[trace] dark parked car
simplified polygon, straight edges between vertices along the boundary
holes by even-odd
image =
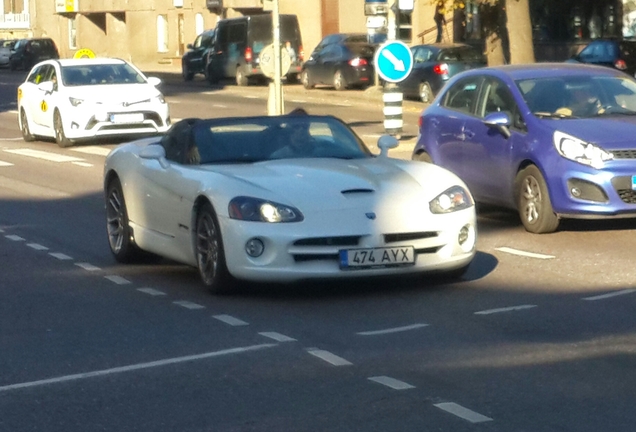
[[[465,70],[487,66],[487,61],[484,55],[477,49],[469,45],[454,43],[456,44],[441,44],[419,45],[411,47],[413,54],[413,69],[407,78],[398,84],[405,97],[415,98],[426,103],[431,102],[447,81],[456,74]]]
[[[620,71],[600,66],[560,63],[539,63],[535,64],[481,68],[464,72],[452,78],[429,107],[425,109],[420,118],[420,135],[413,154],[413,159],[435,163],[455,173],[467,184],[476,201],[516,209],[526,230],[535,233],[548,233],[557,230],[561,218],[593,218],[636,217],[636,80]]]
[[[52,39],[48,38],[30,38],[28,39],[21,39],[16,42],[14,46],[10,57],[9,66],[11,70],[21,69],[26,70],[30,70],[35,64],[48,59],[59,59],[59,54],[56,45]]]
[[[224,78],[235,78],[237,85],[241,86],[248,85],[251,78],[256,79],[265,79],[260,67],[260,53],[265,46],[272,44],[272,14],[261,14],[220,20],[216,25],[213,49],[208,50],[205,75],[209,82],[213,84]],[[280,39],[290,56],[292,61],[286,76],[288,82],[297,81],[300,73],[303,60],[303,52],[302,41],[297,15],[280,15]]]
[[[570,59],[571,62],[575,62],[593,64],[612,67],[625,72],[632,76],[636,75],[636,41],[608,39],[598,39],[591,42],[581,50],[581,52]]]
[[[207,30],[197,36],[193,43],[187,45],[188,50],[182,57],[182,75],[184,80],[188,81],[192,80],[195,74],[204,74],[205,66],[205,60],[208,54],[207,50],[211,48],[214,44],[215,30],[211,29],[212,30]]]
[[[305,88],[313,88],[316,84],[320,84],[333,86],[337,90],[343,90],[349,87],[365,87],[373,83],[374,76],[373,58],[377,45],[367,43],[367,34],[336,34],[327,36],[320,42],[304,65],[301,75],[301,80]]]

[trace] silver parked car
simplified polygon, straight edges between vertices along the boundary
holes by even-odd
[[[9,65],[9,61],[12,49],[16,41],[14,40],[0,40],[0,67],[6,67]]]

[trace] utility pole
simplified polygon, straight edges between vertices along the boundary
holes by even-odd
[[[275,108],[276,115],[282,115],[284,111],[281,78],[282,73],[281,58],[280,22],[279,7],[279,0],[273,0],[272,24],[273,30],[274,60],[274,76]]]

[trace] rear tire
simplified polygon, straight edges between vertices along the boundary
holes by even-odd
[[[107,230],[109,246],[114,257],[118,262],[125,263],[129,263],[141,261],[144,256],[144,252],[135,245],[132,236],[132,230],[130,229],[126,206],[122,188],[119,178],[113,178],[107,187],[106,200]]]
[[[201,207],[198,213],[196,223],[195,242],[197,266],[202,281],[211,293],[216,294],[222,294],[231,291],[233,281],[227,269],[225,258],[222,238],[215,212],[210,204],[207,203]]]
[[[236,84],[239,86],[247,86],[249,82],[248,83],[248,79],[243,72],[239,66],[236,71]]]
[[[35,136],[31,134],[30,129],[28,124],[28,120],[24,109],[23,107],[20,111],[20,127],[23,139],[26,142],[31,142],[35,140]]]
[[[301,81],[305,89],[310,89],[314,88],[315,85],[312,80],[308,71],[304,69],[301,73]]]
[[[63,124],[62,119],[60,113],[56,109],[54,116],[54,124],[55,138],[58,146],[62,148],[66,148],[72,146],[73,142],[67,138],[64,132]]]
[[[556,231],[559,225],[559,220],[552,207],[548,189],[545,181],[539,169],[535,165],[530,165],[518,173],[515,183],[517,194],[518,211],[523,225],[528,232],[539,234],[550,233]]]
[[[419,99],[424,103],[430,103],[433,99],[433,94],[432,90],[430,86],[427,82],[424,82],[420,84],[419,89]]]
[[[335,89],[335,90],[340,91],[345,90],[347,87],[347,83],[342,71],[338,70],[334,73],[333,85]]]

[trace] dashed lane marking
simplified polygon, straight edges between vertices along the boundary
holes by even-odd
[[[3,151],[13,154],[35,158],[57,163],[72,162],[81,162],[84,161],[80,158],[65,155],[37,150],[31,149],[6,149]]]
[[[379,335],[393,333],[402,332],[417,329],[428,326],[428,324],[420,323],[421,324],[416,324],[405,326],[399,327],[380,330],[370,331],[359,332],[356,334],[364,336]]]
[[[25,241],[25,239],[19,236],[15,235],[7,235],[4,237],[12,241]]]
[[[75,265],[85,270],[90,271],[96,271],[100,270],[100,268],[89,263],[81,262],[77,263],[75,263]]]
[[[476,312],[473,314],[480,315],[486,315],[498,313],[508,312],[529,309],[537,307],[536,305],[519,305],[521,306],[516,306],[486,310]]]
[[[72,260],[72,257],[62,253],[50,253],[48,254],[59,260]]]
[[[314,348],[308,348],[307,351],[308,353],[325,361],[335,366],[345,366],[352,365],[352,363],[338,356],[327,351]]]
[[[122,277],[115,275],[108,275],[110,276],[105,276],[105,278],[118,285],[132,284],[130,283],[132,282]]]
[[[609,293],[595,296],[582,298],[582,300],[592,301],[601,300],[614,297],[619,296],[630,294],[636,292],[636,289],[626,289],[624,290],[616,291]]]
[[[95,165],[85,162],[72,162],[72,164],[83,167],[92,167]]]
[[[212,317],[227,324],[233,326],[244,326],[249,325],[248,323],[232,316],[228,315],[215,315]]]
[[[1,386],[0,392],[59,383],[95,377],[151,368],[192,361],[200,360],[227,355],[243,353],[260,350],[277,346],[277,344],[260,344],[250,346],[240,347],[205,353],[195,355],[185,356],[143,363],[90,372],[76,374],[41,380]]]
[[[203,309],[205,309],[205,306],[192,302],[183,300],[181,301],[174,301],[173,304],[192,310]]]
[[[259,335],[275,340],[279,342],[291,342],[296,341],[296,339],[274,332],[260,332]]]
[[[44,250],[48,250],[49,248],[45,246],[35,243],[28,243],[27,246],[35,250],[39,250],[40,251]]]
[[[111,149],[109,148],[94,146],[89,146],[85,147],[80,147],[72,148],[69,150],[76,152],[87,154],[102,156],[106,156],[110,153]]]
[[[399,380],[390,377],[384,376],[377,376],[375,377],[369,377],[368,380],[381,384],[396,390],[404,390],[414,388],[416,387],[414,386]]]
[[[138,288],[137,291],[139,291],[143,293],[148,294],[152,296],[164,296],[167,294],[163,292],[152,288],[145,287],[143,288]]]
[[[532,258],[548,260],[546,259],[554,259],[556,256],[535,253],[523,251],[511,248],[506,247],[494,248],[499,251],[511,254],[521,256]]]
[[[459,417],[472,423],[479,423],[483,422],[492,421],[493,419],[485,416],[462,406],[458,404],[451,402],[442,403],[434,404],[434,406]]]
[[[9,162],[1,161],[0,162],[0,167],[6,167],[13,166],[15,165]]]
[[[227,105],[219,104],[213,104],[212,106],[215,108],[225,108],[229,107]]]

